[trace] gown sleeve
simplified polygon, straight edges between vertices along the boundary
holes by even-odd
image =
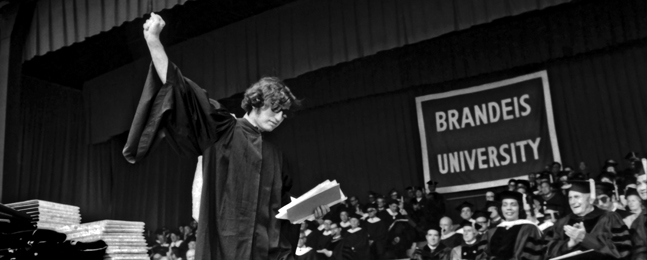
[[[179,69],[170,61],[167,73],[167,82],[162,84],[152,64],[150,65],[147,78],[129,133],[128,139],[123,151],[124,156],[128,162],[133,163],[138,162],[147,155],[153,145],[164,138],[179,153],[194,157],[201,155],[204,150],[221,138],[230,138],[237,120],[225,110],[220,108],[218,103],[209,99],[206,91],[190,80],[182,75]]]
[[[610,212],[605,218],[601,218],[599,223],[596,225],[601,225],[602,229],[596,232],[587,233],[581,243],[582,246],[588,249],[593,249],[598,252],[608,256],[612,256],[616,259],[622,259],[627,257],[630,255],[632,246],[630,234],[628,229],[618,214]]]
[[[646,219],[644,214],[640,212],[640,214],[633,222],[630,231],[630,233],[633,245],[632,246],[632,254],[631,259],[636,260],[647,260],[647,232],[645,223]]]
[[[544,258],[546,248],[546,244],[543,239],[539,229],[536,226],[528,224],[524,224],[520,230],[516,240],[515,249],[515,253],[516,259],[541,260]]]

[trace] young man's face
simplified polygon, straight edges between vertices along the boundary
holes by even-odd
[[[389,205],[389,209],[393,212],[397,212],[398,210],[398,204],[392,203]]]
[[[463,207],[461,210],[460,217],[466,220],[468,220],[472,218],[470,217],[474,214],[473,213],[471,209],[472,208],[467,207]]]
[[[542,182],[539,187],[539,188],[540,195],[547,195],[551,194],[551,188],[550,183],[546,182]]]
[[[271,132],[280,125],[285,118],[285,115],[283,111],[276,112],[272,111],[271,106],[266,105],[261,108],[254,108],[250,113],[250,117],[251,119],[261,131],[267,132]]]
[[[344,211],[343,210],[340,214],[340,218],[342,222],[347,222],[348,220],[348,213]]]
[[[377,206],[381,208],[385,206],[385,200],[382,198],[378,198],[377,201]]]
[[[354,217],[350,219],[350,224],[352,228],[356,228],[359,227],[360,222],[358,221],[360,220]]]
[[[433,247],[439,246],[438,245],[440,241],[440,235],[438,231],[436,230],[431,229],[430,231],[429,229],[426,235],[426,239],[429,245],[430,245]]]

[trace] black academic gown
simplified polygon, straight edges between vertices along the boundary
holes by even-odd
[[[369,241],[367,230],[360,228],[355,230],[351,229],[345,234],[345,245],[351,248],[355,252],[355,256],[354,260],[369,260],[369,246],[368,239]]]
[[[628,229],[618,214],[614,212],[610,212],[594,207],[594,210],[583,217],[572,214],[560,219],[555,223],[552,237],[547,237],[548,243],[547,256],[551,258],[559,256],[577,250],[583,251],[592,249],[600,255],[600,259],[621,259],[626,257],[631,254],[632,244]],[[583,221],[587,233],[582,242],[569,249],[567,243],[570,238],[565,234],[564,225],[573,225]]]
[[[236,119],[227,111],[211,104],[206,92],[190,80],[183,77],[180,70],[169,61],[166,84],[161,84],[153,66],[150,66],[148,75],[123,154],[129,162],[134,163],[143,159],[158,140],[165,139],[177,152],[193,158],[203,155],[203,189],[200,208],[199,225],[197,235],[196,260],[221,259],[243,260],[252,259],[279,259],[288,255],[291,250],[291,244],[288,240],[289,227],[281,226],[290,224],[276,219],[275,215],[285,199],[286,193],[283,189],[283,166],[281,153],[271,144],[264,141],[260,131],[244,119]]]
[[[439,243],[437,247],[433,250],[425,243],[419,243],[411,259],[430,260],[449,260],[451,255],[451,248],[448,247],[441,243]]]
[[[631,259],[636,260],[647,260],[647,215],[642,211],[637,218],[633,221],[631,225],[630,232],[632,243],[632,252]]]
[[[367,220],[362,222],[361,226],[366,228],[366,230],[369,235],[369,239],[374,241],[371,246],[371,253],[374,258],[380,258],[383,256],[386,245],[386,241],[388,228],[382,220],[372,223]]]
[[[488,242],[486,241],[477,239],[475,242],[470,245],[464,242],[460,245],[453,248],[451,252],[451,259],[454,260],[475,260],[479,252],[479,248],[484,244]]]
[[[560,218],[569,214],[572,213],[570,207],[568,203],[568,199],[562,194],[558,192],[554,192],[553,195],[547,198],[542,197],[542,203],[544,208],[551,208],[556,209],[560,213],[559,218]]]
[[[295,260],[318,260],[318,253],[313,249],[309,247],[306,248],[308,249],[297,249],[296,253],[295,254]]]
[[[479,250],[478,255],[476,259],[493,259],[498,260],[517,259],[540,260],[544,259],[545,243],[538,227],[532,224],[523,223],[505,227],[498,227],[494,229],[489,229],[485,235],[481,237],[481,241],[478,246]]]
[[[451,249],[463,243],[463,235],[458,233],[455,233],[450,236],[443,239],[441,239],[441,243],[445,245]]]

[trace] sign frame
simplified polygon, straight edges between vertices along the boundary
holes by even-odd
[[[542,83],[548,132],[554,161],[561,162],[561,159],[555,127],[550,89],[547,72],[546,70],[540,71],[486,84],[461,89],[445,92],[420,96],[415,98],[418,123],[420,137],[423,166],[424,179],[425,183],[431,180],[427,143],[422,106],[422,102],[439,99],[480,92],[510,85],[534,79],[540,78]],[[436,188],[439,193],[448,193],[489,188],[507,185],[509,178],[484,182]],[[510,178],[523,179],[527,179],[527,175]]]

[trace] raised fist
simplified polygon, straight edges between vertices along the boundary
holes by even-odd
[[[159,40],[159,36],[165,24],[164,20],[158,15],[154,13],[151,13],[151,17],[147,20],[146,21],[143,26],[144,36],[147,42],[149,42],[155,40]]]

